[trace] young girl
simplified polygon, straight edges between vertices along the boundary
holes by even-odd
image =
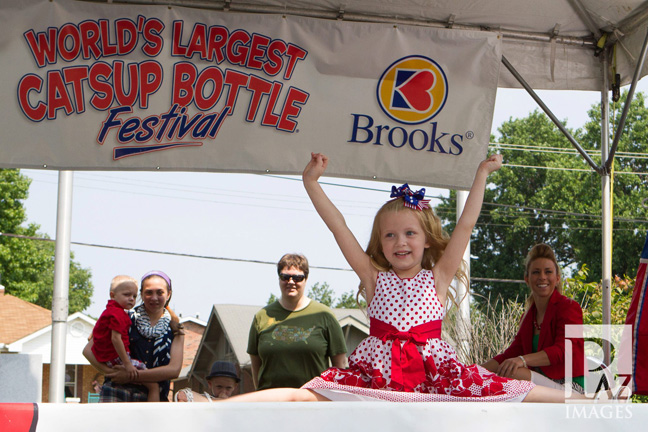
[[[424,199],[424,190],[413,194],[406,185],[392,191],[393,200],[386,203],[376,215],[368,248],[365,252],[347,226],[342,215],[327,197],[318,182],[328,166],[328,158],[321,154],[313,154],[303,173],[304,186],[317,211],[333,234],[343,254],[360,279],[368,305],[370,320],[370,336],[359,345],[349,359],[349,369],[331,368],[299,389],[274,389],[246,395],[231,400],[267,401],[286,400],[308,401],[321,400],[452,401],[533,401],[564,402],[564,393],[527,382],[499,377],[476,365],[466,366],[458,362],[453,348],[440,338],[448,289],[454,277],[462,274],[458,269],[480,211],[488,174],[500,168],[502,159],[500,155],[491,156],[480,164],[462,215],[451,237],[444,233],[439,219]]]

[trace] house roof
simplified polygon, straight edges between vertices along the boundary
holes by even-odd
[[[194,317],[180,317],[180,323],[184,324],[187,323],[193,323],[204,327],[208,324],[206,322],[198,318]]]
[[[240,364],[247,364],[250,360],[247,351],[247,345],[250,328],[255,313],[260,310],[263,306],[253,305],[243,305],[215,304],[210,319],[210,323],[213,318],[218,319],[225,335],[230,344],[233,351]]]
[[[207,323],[194,317],[184,317],[179,320],[185,327],[185,338],[182,367],[182,371],[180,377],[186,376],[193,362],[201,342]]]
[[[0,343],[5,344],[9,344],[25,337],[51,324],[52,319],[50,310],[23,300],[9,294],[0,293]]]
[[[89,363],[82,354],[83,349],[87,343],[89,337],[96,322],[96,320],[80,312],[76,312],[68,316],[66,329],[65,352],[65,360],[66,364],[80,364],[87,365]],[[52,347],[52,325],[50,324],[29,334],[9,344],[5,344],[4,348],[13,353],[36,354],[40,354],[44,364],[49,364],[51,361]]]
[[[343,328],[347,325],[350,325],[357,328],[367,334],[369,334],[368,316],[366,315],[366,311],[359,309],[352,309],[332,308],[333,313]]]

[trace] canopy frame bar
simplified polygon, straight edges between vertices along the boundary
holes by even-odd
[[[633,32],[638,27],[648,19],[648,0],[646,0],[643,4],[639,6],[623,19],[621,19],[615,28],[609,27],[603,28],[602,30],[611,34],[607,44],[612,45],[615,43],[622,37]]]
[[[504,39],[564,44],[596,48],[596,40],[590,36],[585,37],[554,35],[553,29],[547,33],[529,32],[499,28],[493,28],[481,25],[471,24],[461,24],[449,18],[444,21],[438,21],[415,19],[403,19],[379,15],[352,13],[345,10],[336,11],[314,10],[273,6],[254,5],[235,2],[228,0],[220,2],[195,0],[182,2],[171,0],[162,2],[154,0],[105,0],[110,3],[121,3],[143,5],[161,5],[195,8],[228,12],[293,15],[314,18],[349,21],[409,25],[437,28],[449,28],[463,30],[495,32],[502,35]]]
[[[542,109],[585,160],[599,175],[605,175],[609,174],[625,123],[634,94],[648,51],[648,30],[647,30],[640,55],[636,64],[629,91],[624,106],[622,114],[617,127],[614,139],[608,154],[601,159],[606,161],[600,166],[596,164],[593,160],[560,121],[547,106],[521,75],[508,60],[505,56],[502,56],[502,63]]]
[[[502,56],[502,62],[515,78],[524,88],[534,100],[543,110],[552,121],[560,130],[586,161],[596,172],[601,173],[601,168],[597,165],[560,121],[546,105],[519,73],[510,63],[505,56]]]
[[[596,25],[591,16],[591,15],[583,5],[581,0],[568,0],[587,28],[591,31],[597,41],[602,35],[601,31]]]

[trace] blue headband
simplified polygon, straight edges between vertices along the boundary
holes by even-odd
[[[167,284],[169,291],[171,291],[172,290],[171,285],[171,281],[168,275],[167,275],[163,272],[158,270],[154,270],[147,273],[142,277],[141,282],[141,283],[145,282],[143,281],[148,278],[153,276],[157,276],[165,280]]]

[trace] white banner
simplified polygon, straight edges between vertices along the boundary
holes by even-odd
[[[243,14],[174,7],[104,4],[66,0],[9,0],[0,4],[0,76],[3,111],[0,122],[5,137],[0,141],[0,167],[88,170],[158,170],[278,173],[300,174],[312,151],[325,153],[332,159],[326,175],[469,189],[477,166],[487,152],[501,56],[501,39],[489,32],[472,32],[398,25],[335,21],[276,15]]]

